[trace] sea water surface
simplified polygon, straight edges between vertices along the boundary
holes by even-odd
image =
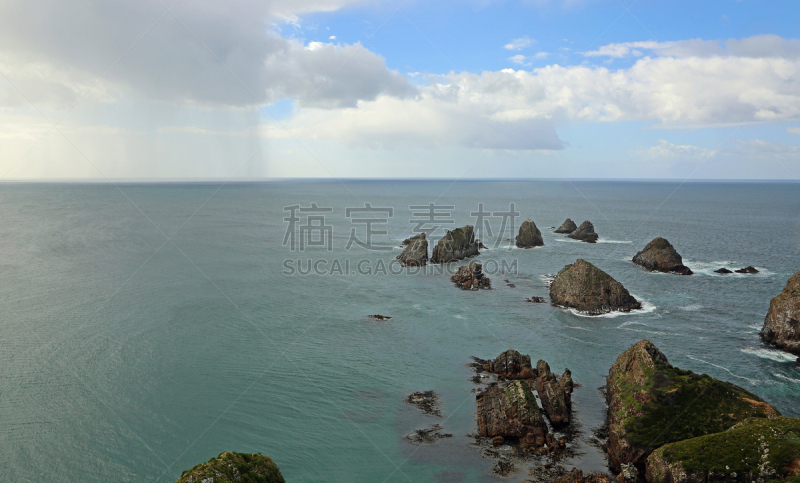
[[[800,416],[800,367],[792,356],[761,344],[758,335],[770,301],[800,267],[800,185],[793,183],[704,183],[581,181],[290,181],[244,184],[1,184],[0,198],[0,480],[12,482],[173,482],[187,469],[224,451],[259,452],[272,456],[289,482],[336,481],[391,482],[498,481],[468,435],[475,432],[475,385],[470,380],[470,356],[492,358],[510,347],[548,362],[556,373],[568,366],[578,384],[573,401],[580,427],[578,468],[603,470],[603,455],[587,442],[592,430],[602,424],[605,407],[600,388],[615,357],[642,338],[653,340],[674,365],[733,382],[761,396],[788,416]],[[431,204],[452,213],[430,238],[439,239],[443,229],[475,223],[480,202],[488,213],[519,212],[515,225],[530,217],[542,231],[546,246],[528,250],[509,248],[512,232],[499,233],[502,216],[487,217],[493,232],[482,237],[489,248],[478,257],[492,280],[493,291],[458,291],[444,273],[390,273],[397,246],[417,226],[409,206]],[[524,299],[548,294],[546,279],[582,257],[620,281],[646,305],[643,311],[612,317],[589,317]],[[689,276],[649,273],[630,263],[633,255],[655,236],[666,236],[696,274]],[[576,243],[550,231],[567,218],[592,221],[600,237],[598,244]],[[426,416],[403,401],[410,392],[435,389],[441,396],[443,418]],[[455,436],[433,445],[413,446],[401,437],[435,422]],[[289,235],[291,207],[312,208],[330,208],[321,222],[298,208],[294,252]],[[300,226],[321,224],[332,229],[311,228],[312,240],[324,245],[299,247]],[[757,266],[759,275],[717,275],[714,269]],[[365,218],[374,218],[371,229],[388,233],[367,240]],[[372,208],[393,208],[393,213],[349,211],[369,203]],[[319,272],[286,274],[287,266],[307,270],[309,259]],[[394,317],[385,323],[367,319],[370,313]]]

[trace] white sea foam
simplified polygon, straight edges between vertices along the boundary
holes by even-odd
[[[462,315],[458,314],[454,316],[455,318],[460,319],[464,319],[464,317]]]
[[[692,304],[686,306],[680,307],[680,310],[689,311],[689,312],[698,311],[704,308],[705,307],[699,304]]]
[[[559,242],[579,243],[585,243],[581,241],[569,238],[556,238],[555,240]]]
[[[696,274],[735,279],[743,277],[762,277],[775,275],[775,273],[763,267],[753,266],[760,272],[756,274],[745,274],[735,273],[736,269],[743,268],[748,265],[732,261],[716,261],[708,262],[684,259],[684,264],[687,266]],[[733,273],[725,274],[715,273],[720,268],[728,268]]]
[[[789,353],[775,349],[763,348],[754,349],[746,348],[741,350],[741,352],[759,357],[765,359],[772,360],[778,362],[794,362],[797,358],[797,357]]]
[[[421,307],[420,304],[414,304],[413,307],[417,309],[419,309]]]
[[[781,379],[798,384],[800,384],[800,379],[796,379],[780,374],[775,373],[774,376]]]
[[[628,244],[632,243],[632,241],[626,240],[614,240],[599,238],[596,243],[617,244]]]
[[[591,315],[577,310],[573,308],[569,308],[568,311],[578,316],[592,318],[614,318],[622,316],[639,315],[651,313],[655,311],[657,307],[653,304],[646,300],[633,294],[630,294],[641,303],[642,307],[641,309],[633,310],[629,312],[624,312],[616,311],[598,315]]]
[[[630,321],[622,324],[617,327],[619,329],[637,332],[659,335],[666,335],[666,333],[661,331],[651,330],[647,330],[651,328],[646,324],[636,321]]]

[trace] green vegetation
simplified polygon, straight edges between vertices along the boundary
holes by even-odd
[[[759,397],[731,383],[720,381],[704,374],[700,375],[673,367],[667,363],[657,362],[654,366],[643,367],[644,377],[641,386],[623,375],[617,382],[619,387],[622,404],[617,416],[631,444],[643,449],[656,448],[669,443],[725,431],[738,422],[750,418],[767,418],[767,412],[757,404],[764,403]],[[756,405],[748,402],[742,398],[752,400]]]
[[[542,421],[542,416],[535,398],[528,383],[524,381],[516,381],[505,386],[505,399],[512,403],[516,402],[519,409],[519,420],[525,424],[536,424]]]
[[[175,483],[200,483],[211,477],[212,483],[286,483],[279,470],[270,457],[256,453],[252,454],[246,453],[225,452],[215,458],[211,458],[208,462],[199,464],[188,471],[184,471],[180,479]]]
[[[752,418],[728,431],[669,444],[657,450],[651,457],[662,459],[668,463],[680,463],[687,471],[702,471],[720,473],[750,473],[754,475],[769,474],[774,470],[774,476],[782,477],[787,474],[787,467],[794,461],[800,458],[800,418],[779,417],[774,419]],[[786,483],[800,483],[800,477],[796,476],[782,481]]]

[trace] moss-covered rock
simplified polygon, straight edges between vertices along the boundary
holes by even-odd
[[[786,477],[796,480],[800,471],[800,418],[778,417],[773,419],[754,418],[746,420],[727,431],[664,445],[650,455],[647,461],[646,474],[648,483],[704,483],[710,481],[743,482],[763,482],[771,480],[780,480]]]
[[[196,465],[188,471],[184,471],[176,483],[286,483],[279,469],[269,456],[258,453],[247,453],[225,452],[216,457],[211,459],[207,462]]]
[[[768,418],[780,415],[776,410],[757,396],[733,384],[715,379],[705,374],[701,375],[672,366],[664,355],[650,341],[642,340],[620,355],[610,370],[607,383],[609,438],[606,448],[611,463],[618,470],[622,464],[635,463],[640,472],[644,471],[646,458],[654,450],[669,443],[721,432],[748,418]]]

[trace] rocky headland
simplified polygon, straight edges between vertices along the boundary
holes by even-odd
[[[454,275],[451,276],[451,281],[455,283],[460,288],[464,290],[468,290],[491,289],[491,280],[483,274],[481,264],[476,262],[472,262],[468,265],[459,267]]]
[[[598,240],[599,236],[595,233],[593,224],[587,220],[582,223],[578,228],[568,235],[568,237],[574,239],[589,243],[594,243]]]
[[[772,299],[760,335],[765,342],[792,353],[800,356],[800,272],[796,272],[788,281],[782,292]]]
[[[269,456],[258,453],[246,453],[224,452],[217,457],[195,466],[189,470],[184,471],[176,483],[240,483],[244,482],[261,483],[286,483],[279,469]]]
[[[612,467],[618,471],[632,463],[640,476],[644,475],[649,456],[655,450],[665,445],[725,431],[749,418],[767,419],[780,416],[776,410],[757,396],[733,384],[671,366],[664,354],[649,341],[643,339],[620,355],[609,371],[606,389],[608,408],[608,440],[605,446]],[[679,480],[685,483],[694,480]],[[729,481],[724,479],[707,481]]]
[[[544,245],[542,234],[535,224],[531,219],[526,219],[520,226],[518,235],[516,236],[515,241],[516,246],[520,248],[531,248]]]
[[[654,271],[679,274],[684,275],[691,275],[693,272],[682,263],[682,258],[671,244],[665,239],[661,237],[657,237],[647,244],[642,251],[638,252],[633,258],[634,263],[643,267],[650,271]]]
[[[401,254],[396,257],[403,266],[422,266],[427,264],[428,258],[428,242],[425,233],[421,233],[421,234],[406,240],[403,243],[405,247]]]
[[[569,234],[573,232],[577,229],[577,225],[568,217],[563,224],[559,228],[554,231],[556,233]]]
[[[470,257],[475,256],[479,254],[479,244],[475,239],[474,229],[469,225],[449,231],[441,238],[433,249],[432,254],[430,259],[430,263],[444,263],[461,260]]]
[[[634,298],[623,285],[592,264],[582,259],[578,259],[575,263],[564,267],[557,275],[550,286],[550,295],[552,303],[558,306],[574,308],[589,315],[598,315],[614,311],[620,311],[627,312],[641,308],[641,303]]]

